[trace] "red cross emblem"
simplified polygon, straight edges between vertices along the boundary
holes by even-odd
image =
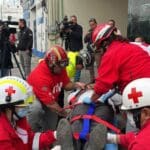
[[[10,96],[16,92],[16,90],[14,90],[12,86],[8,86],[10,87],[8,89],[4,89],[6,90],[4,91],[8,93],[8,96]]]
[[[137,88],[132,88],[131,90],[131,94],[128,94],[128,98],[133,100],[134,103],[139,103],[139,99],[138,98],[143,96],[142,92],[141,91],[137,92],[136,89]]]

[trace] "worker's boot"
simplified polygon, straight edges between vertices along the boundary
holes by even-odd
[[[71,127],[67,119],[61,119],[59,122],[57,129],[57,136],[58,144],[61,145],[61,150],[74,150],[73,145],[73,140]]]
[[[104,147],[106,143],[107,133],[107,129],[104,125],[98,124],[91,132],[89,136],[89,141],[87,143],[87,150],[103,150]]]

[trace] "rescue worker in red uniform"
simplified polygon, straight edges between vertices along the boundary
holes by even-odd
[[[116,87],[117,87],[120,94],[122,94],[122,92],[126,85],[132,81],[136,79],[148,77],[149,79],[150,75],[150,58],[147,52],[137,45],[129,43],[129,41],[116,33],[116,28],[111,26],[107,24],[99,24],[95,29],[92,35],[92,38],[93,42],[97,49],[103,49],[104,53],[102,57],[101,63],[98,69],[98,75],[95,81],[94,89],[94,93],[91,97],[87,97],[84,99],[84,103],[97,102],[97,99],[103,94]],[[126,130],[128,130],[127,127]],[[103,102],[104,103],[107,101]]]
[[[27,82],[22,79],[17,77],[9,76],[10,77],[5,77],[0,79],[0,150],[33,150],[31,149],[37,150],[41,150],[49,147],[52,143],[56,141],[56,136],[54,132],[49,130],[43,133],[34,133],[27,122],[26,117],[29,105],[29,103],[32,103],[34,96],[32,92],[32,89]]]
[[[28,119],[29,117],[29,122],[31,126],[34,131],[44,131],[50,129],[51,129],[55,130],[57,125],[58,118],[58,114],[61,116],[66,116],[67,114],[64,110],[64,109],[59,106],[57,101],[59,95],[62,88],[66,90],[71,90],[78,87],[83,88],[84,88],[85,84],[78,82],[75,83],[71,82],[67,74],[65,69],[68,64],[68,58],[66,53],[64,49],[59,46],[53,46],[46,54],[45,59],[38,64],[38,65],[31,73],[28,77],[27,81],[32,87],[37,99],[30,108],[29,114]]]
[[[129,150],[149,150],[150,148],[150,141],[149,143],[150,135],[150,99],[149,101],[150,95],[150,91],[149,93],[150,85],[150,78],[142,78],[133,81],[126,86],[123,92],[123,103],[121,109],[126,111],[128,116],[129,118],[130,116],[130,123],[134,126],[136,126],[139,130],[139,132],[135,133],[134,132],[130,132],[124,135],[123,134],[115,136],[114,134],[110,135],[112,134],[107,135],[107,138],[108,142],[117,143],[121,144]]]
[[[98,75],[95,82],[94,89],[95,92],[91,98],[92,101],[94,101],[103,94],[114,88],[116,86],[117,86],[121,94],[123,92],[122,91],[127,84],[132,81],[139,78],[150,77],[150,58],[147,52],[146,52],[141,48],[137,45],[129,43],[128,40],[119,35],[116,34],[116,28],[111,26],[107,24],[101,24],[97,26],[92,35],[92,39],[97,49],[101,48],[105,51],[102,57],[101,63],[98,69]],[[87,101],[89,100],[87,97]]]

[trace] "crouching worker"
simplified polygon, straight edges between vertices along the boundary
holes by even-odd
[[[68,59],[67,54],[63,48],[59,46],[52,46],[47,52],[43,61],[41,61],[33,71],[29,75],[27,80],[29,84],[33,87],[33,90],[36,96],[36,99],[33,104],[30,108],[28,116],[30,125],[34,131],[39,132],[49,130],[47,129],[55,130],[57,125],[58,120],[58,116],[66,117],[67,113],[67,112],[63,110],[60,106],[58,102],[59,96],[62,89],[67,90],[72,90],[75,88],[79,87],[84,88],[86,84],[78,82],[75,83],[70,81],[66,71],[66,67],[68,64]]]
[[[33,133],[31,129],[27,122],[26,117],[28,110],[29,104],[33,102],[34,96],[32,92],[32,89],[27,82],[22,79],[17,77],[9,76],[10,77],[5,77],[0,79],[0,150],[37,150],[47,148],[54,142],[56,141],[55,134],[56,133],[52,131],[48,131],[44,133]]]

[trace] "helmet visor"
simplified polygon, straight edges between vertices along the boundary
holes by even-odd
[[[57,66],[58,65],[63,68],[68,66],[69,62],[68,58],[67,60],[62,60],[57,62]]]

